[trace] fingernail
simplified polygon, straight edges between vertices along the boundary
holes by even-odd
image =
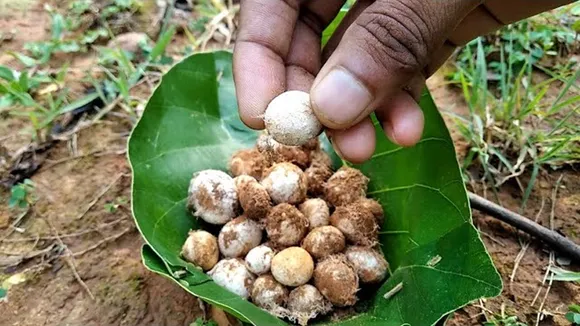
[[[411,146],[420,140],[422,134],[424,123],[424,116],[422,111],[418,107],[415,109],[408,109],[402,112],[396,119],[396,121],[390,121],[388,120],[383,122],[384,126],[383,128],[387,134],[387,135],[395,144],[403,146]]]
[[[336,144],[335,143],[332,132],[330,129],[326,129],[327,137],[336,154],[342,159],[344,159],[344,158],[340,150]]]
[[[381,122],[382,127],[386,134],[389,139],[395,144],[399,145],[399,143],[397,139],[395,131],[391,122],[387,120],[388,121],[385,121]]]
[[[332,143],[333,150],[334,150],[337,155],[338,155],[341,160],[344,160],[344,157],[341,151],[340,152],[340,148],[334,143]]]
[[[372,98],[371,94],[361,81],[343,68],[337,67],[332,70],[319,82],[314,87],[311,93],[311,99],[317,114],[321,115],[327,120],[340,126],[348,124],[358,118],[366,109],[371,104]]]

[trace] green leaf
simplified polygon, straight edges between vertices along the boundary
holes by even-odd
[[[90,30],[85,33],[81,39],[80,43],[85,44],[91,44],[95,42],[99,38],[103,37],[103,38],[108,36],[108,32],[106,28],[102,27],[100,28],[95,29],[97,30]]]
[[[81,98],[76,100],[73,102],[59,109],[59,114],[63,114],[74,110],[88,104],[89,103],[93,101],[99,97],[98,93],[94,92],[96,93],[92,93],[88,94]]]
[[[17,200],[23,200],[26,196],[27,193],[26,188],[20,185],[12,187],[11,192],[12,199],[13,198]]]
[[[70,41],[68,42],[63,42],[59,44],[56,50],[60,51],[61,52],[68,53],[79,52],[81,49],[79,44],[75,41]]]
[[[449,133],[429,94],[425,93],[420,102],[426,121],[423,137],[413,148],[401,148],[389,142],[377,124],[377,151],[371,160],[357,167],[370,177],[369,194],[381,202],[388,217],[382,227],[381,243],[393,273],[373,297],[360,303],[360,314],[338,325],[432,325],[448,313],[478,298],[499,295],[503,284],[472,223],[469,204]],[[174,66],[163,78],[150,100],[129,141],[129,157],[134,176],[132,194],[133,213],[139,229],[151,249],[148,259],[157,254],[157,266],[163,266],[165,276],[177,270],[186,270],[186,276],[178,281],[189,291],[235,314],[243,313],[249,322],[259,325],[267,324],[246,305],[240,311],[241,299],[230,296],[225,300],[209,277],[181,258],[179,253],[188,231],[199,227],[198,222],[186,211],[187,189],[193,172],[205,169],[225,170],[229,156],[238,149],[253,146],[257,134],[244,126],[238,116],[231,64],[231,52],[211,52],[193,55]],[[387,300],[383,296],[401,283],[403,288]],[[418,315],[417,306],[426,307]],[[431,264],[437,256],[438,264]]]
[[[0,66],[0,78],[10,82],[15,80],[15,74],[13,70],[8,67],[1,65]]]
[[[19,86],[21,91],[24,92],[28,92],[29,88],[29,81],[28,72],[25,71],[20,74],[19,82],[18,80],[18,86]]]
[[[14,98],[11,94],[9,95],[0,96],[0,110],[11,106],[14,105]],[[2,87],[0,84],[0,94],[2,91]]]
[[[571,27],[576,33],[580,33],[580,19],[577,20],[573,23]]]
[[[52,16],[51,31],[51,39],[54,40],[61,40],[63,37],[63,33],[65,29],[65,22],[64,17],[60,14],[57,13]]]
[[[28,67],[32,67],[36,65],[37,63],[38,62],[34,59],[30,57],[23,54],[17,52],[9,51],[8,54],[11,55],[18,60],[23,64]]]
[[[565,316],[567,320],[571,322],[575,325],[580,325],[580,313],[567,312]]]

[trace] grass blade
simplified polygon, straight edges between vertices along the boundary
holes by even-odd
[[[564,125],[572,115],[578,112],[578,109],[580,109],[580,106],[578,106],[572,110],[563,117],[558,123],[547,135],[548,137],[551,136],[557,131],[561,130],[562,126],[564,126]]]
[[[30,57],[20,53],[12,51],[9,51],[8,54],[14,57],[14,58],[18,60],[27,67],[31,67],[36,66],[38,62],[34,59]]]
[[[518,119],[521,119],[525,117],[530,113],[536,109],[536,108],[547,92],[549,88],[549,85],[547,85],[540,89],[540,90],[537,94],[529,104],[525,106],[525,109],[521,110],[521,111],[518,116]]]
[[[539,164],[534,164],[533,167],[532,173],[528,184],[525,190],[520,208],[520,214],[523,213],[532,190],[535,184],[539,170]]]
[[[156,44],[151,51],[149,58],[150,61],[156,61],[160,56],[164,54],[166,49],[168,45],[172,39],[176,31],[175,27],[171,25],[171,27],[161,34]]]
[[[552,106],[552,109],[556,104],[560,103],[559,102],[568,91],[572,84],[574,84],[576,81],[580,76],[580,69],[578,69],[573,76],[568,79],[565,84],[563,88],[558,95]],[[553,111],[551,109],[549,112]]]
[[[548,115],[552,115],[557,113],[562,109],[576,102],[580,101],[580,95],[578,95],[567,99],[564,101],[556,105],[552,105],[552,108],[548,111]]]
[[[509,161],[503,154],[493,147],[489,147],[489,152],[497,156],[500,161],[508,168],[511,173],[515,172],[514,171],[514,168],[512,164]]]
[[[58,112],[59,115],[62,114],[72,111],[87,104],[96,99],[99,98],[99,94],[96,92],[89,94],[86,96],[76,100],[69,104],[62,107]]]
[[[551,266],[553,267],[550,267],[550,271],[554,274],[552,277],[553,280],[560,281],[580,282],[580,274],[579,272],[575,272],[569,271],[555,266]]]
[[[570,137],[567,137],[563,140],[559,142],[556,146],[552,147],[549,151],[540,156],[537,161],[538,163],[543,164],[547,162],[566,146],[572,139],[572,137],[568,136]]]

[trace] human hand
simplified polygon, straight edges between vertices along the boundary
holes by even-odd
[[[365,161],[373,154],[375,147],[375,130],[369,116],[374,111],[386,135],[394,142],[403,146],[412,146],[420,139],[425,119],[417,103],[427,78],[445,61],[457,46],[462,45],[474,38],[497,29],[504,25],[571,2],[567,0],[533,1],[527,0],[490,0],[486,1],[464,0],[423,1],[419,0],[359,0],[351,9],[323,51],[320,45],[320,36],[325,27],[333,20],[345,1],[340,0],[241,0],[240,27],[234,51],[234,75],[241,119],[250,127],[256,129],[264,129],[262,117],[267,106],[274,97],[287,90],[299,90],[310,92],[313,108],[337,151],[344,159],[357,163]]]

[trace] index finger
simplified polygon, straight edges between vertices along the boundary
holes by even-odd
[[[285,68],[285,61],[289,51],[293,33],[299,14],[300,0],[242,0],[240,8],[240,28],[236,42],[233,59],[233,71],[240,116],[243,122],[250,127],[256,129],[264,129],[262,116],[269,102],[276,96],[284,91],[286,87]]]

